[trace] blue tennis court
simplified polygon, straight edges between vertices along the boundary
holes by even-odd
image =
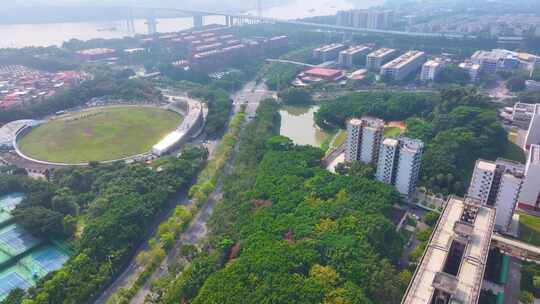
[[[0,231],[0,242],[7,247],[11,248],[10,253],[13,254],[19,254],[33,247],[39,243],[39,240],[34,237],[25,231],[22,227],[15,225],[11,225]]]
[[[4,298],[8,295],[10,291],[16,288],[26,289],[30,287],[32,285],[29,283],[22,277],[16,272],[11,272],[5,276],[0,278],[0,298]]]
[[[32,254],[32,257],[35,262],[47,272],[50,272],[61,268],[63,264],[67,261],[69,257],[60,251],[53,247],[47,247]]]

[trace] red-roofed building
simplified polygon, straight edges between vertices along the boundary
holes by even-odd
[[[337,81],[343,78],[345,73],[341,70],[332,69],[324,68],[312,68],[302,73],[300,76],[302,79],[307,78],[308,80],[317,79],[328,81]]]

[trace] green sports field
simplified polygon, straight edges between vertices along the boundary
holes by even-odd
[[[79,163],[93,161],[106,161],[131,156],[149,151],[153,145],[174,129],[182,121],[182,116],[176,113],[162,109],[149,107],[120,106],[90,109],[58,118],[39,126],[20,139],[18,145],[22,153],[32,158],[44,161],[68,163]]]

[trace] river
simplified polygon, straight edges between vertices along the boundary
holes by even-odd
[[[0,48],[17,48],[29,46],[41,46],[60,45],[65,41],[72,39],[86,40],[100,38],[109,39],[148,33],[144,19],[136,19],[135,24],[135,33],[128,31],[124,21],[92,22],[66,23],[31,24],[0,25]],[[330,0],[292,0],[285,4],[263,9],[262,16],[283,19],[291,19],[334,14],[339,10],[343,10],[355,8],[365,8],[382,4],[383,0],[353,0]],[[158,19],[157,31],[165,33],[187,29],[193,26],[193,18],[171,18],[169,19]],[[219,16],[208,16],[204,18],[204,24],[225,24],[224,18]],[[254,10],[247,14],[257,14]],[[116,30],[103,30],[112,28]]]
[[[319,147],[331,136],[317,127],[314,120],[314,114],[319,108],[319,106],[304,107],[292,106],[283,106],[279,113],[281,116],[281,124],[280,135],[288,137],[296,144],[303,145],[309,145]]]

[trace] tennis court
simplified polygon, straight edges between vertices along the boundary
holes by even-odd
[[[0,209],[0,225],[9,221],[12,217],[11,213]]]
[[[32,253],[32,258],[35,262],[39,266],[48,273],[49,272],[54,271],[62,267],[62,265],[70,258],[66,254],[51,246],[47,246],[47,247],[40,249],[34,253]]]
[[[12,211],[24,198],[26,196],[22,193],[11,193],[13,194],[5,195],[0,197],[0,209],[8,212]]]
[[[10,291],[16,288],[26,289],[30,287],[32,284],[28,282],[19,274],[15,270],[9,272],[5,275],[0,278],[0,299],[3,299],[8,296]]]
[[[13,193],[8,195],[0,196],[0,225],[6,223],[12,219],[11,211],[14,210],[17,205],[24,199],[25,195],[21,193]]]
[[[34,247],[40,243],[38,239],[34,237],[27,232],[21,227],[15,224],[6,227],[0,231],[0,249],[12,255],[17,255],[22,253]]]

